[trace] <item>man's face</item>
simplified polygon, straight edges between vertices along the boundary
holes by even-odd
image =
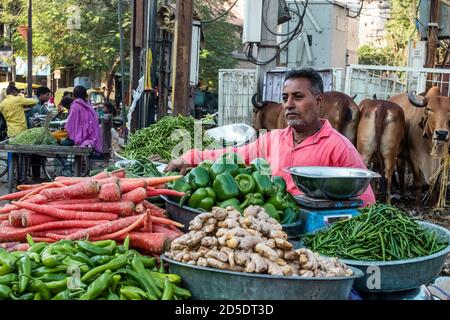
[[[282,105],[285,113],[285,117],[288,125],[295,129],[297,131],[301,132],[309,128],[312,124],[317,123],[319,116],[319,108],[322,98],[322,94],[314,95],[311,91],[310,80],[306,78],[291,78],[284,82],[282,97]]]
[[[41,94],[39,97],[39,101],[43,103],[48,102],[50,98],[51,94],[52,93],[44,93],[46,94]]]

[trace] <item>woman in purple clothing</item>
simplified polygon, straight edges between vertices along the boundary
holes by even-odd
[[[73,96],[74,100],[71,105],[70,112],[65,127],[71,140],[73,141],[75,145],[84,147],[89,146],[94,147],[94,151],[100,153],[102,152],[102,139],[98,116],[92,105],[86,101],[88,97],[86,88],[82,86],[76,86],[73,91]]]

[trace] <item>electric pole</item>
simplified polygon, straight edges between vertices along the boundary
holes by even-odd
[[[173,71],[172,106],[174,115],[188,115],[190,83],[190,71],[192,31],[193,5],[193,0],[177,0],[176,5],[175,38],[173,49],[175,49]]]
[[[28,13],[28,20],[27,41],[27,74],[27,94],[30,99],[32,96],[32,85],[33,81],[32,76],[32,68],[33,64],[32,57],[33,59],[32,38],[32,0],[29,0]]]
[[[262,23],[261,30],[261,40],[258,46],[257,61],[263,63],[269,60],[273,60],[266,64],[257,66],[257,91],[260,95],[260,99],[264,99],[263,96],[264,76],[266,71],[273,69],[276,65],[276,60],[278,59],[271,59],[277,54],[278,48],[277,41],[277,37],[274,33],[277,31],[278,13],[278,8],[279,0],[265,0],[268,2],[267,6],[263,5],[263,8],[268,8],[262,12],[262,18],[265,23]],[[266,4],[264,0],[263,4]]]

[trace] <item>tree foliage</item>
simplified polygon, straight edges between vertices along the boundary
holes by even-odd
[[[205,36],[206,43],[200,55],[200,73],[199,78],[212,89],[216,89],[218,81],[218,69],[234,68],[237,64],[237,60],[231,56],[231,52],[239,49],[240,41],[239,28],[231,23],[233,16],[231,12],[222,18],[216,21],[202,25]],[[234,0],[196,0],[195,5],[201,16],[203,21],[211,20],[223,13],[227,8],[235,2]]]
[[[53,68],[68,66],[73,66],[77,72],[92,71],[106,71],[111,67],[119,54],[119,44],[120,38],[118,29],[117,12],[117,0],[105,0],[101,1],[87,0],[33,0],[32,28],[33,36],[33,56],[48,56]],[[0,21],[11,26],[14,32],[20,25],[27,26],[28,0],[2,0],[2,9],[0,13]],[[15,31],[12,42],[16,56],[26,56],[26,41]],[[128,0],[123,2],[123,23],[125,34],[129,34],[131,14]],[[19,10],[12,10],[15,6]]]
[[[408,41],[417,37],[415,23],[418,1],[416,0],[392,0],[390,3],[390,19],[386,22],[385,27],[386,33],[385,38],[387,45],[383,48],[377,48],[371,45],[365,45],[360,47],[358,50],[359,63],[366,64],[383,65],[381,64],[404,66],[407,64],[407,55]]]

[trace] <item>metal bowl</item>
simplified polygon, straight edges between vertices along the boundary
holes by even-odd
[[[273,276],[265,274],[260,274],[237,272],[197,266],[175,261],[163,255],[162,259],[169,264],[170,273],[178,274],[182,277],[183,287],[189,290],[192,294],[192,299],[207,300],[322,300],[347,300],[355,280],[363,276],[362,271],[356,268],[350,267],[354,271],[354,276],[344,277],[303,277]]]
[[[290,173],[294,182],[299,190],[308,196],[314,198],[329,199],[349,199],[363,194],[369,185],[371,179],[382,177],[379,174],[365,169],[353,168],[332,167],[318,166],[306,166],[302,167],[298,166],[285,168],[284,171]]]
[[[364,261],[339,259],[346,264],[361,269],[365,276],[355,281],[355,289],[364,292],[391,292],[409,290],[417,288],[424,284],[428,283],[440,273],[444,265],[447,256],[450,251],[450,231],[443,227],[433,224],[425,222],[418,222],[425,228],[436,232],[439,239],[448,241],[449,245],[444,249],[434,254],[422,257],[411,259],[392,261]],[[375,280],[379,274],[379,286],[374,286],[376,284]],[[374,272],[380,272],[376,275]]]
[[[256,138],[256,132],[253,127],[243,123],[238,124],[232,124],[218,127],[206,130],[208,136],[218,141],[223,141],[226,146],[241,146],[248,142],[249,142]]]

